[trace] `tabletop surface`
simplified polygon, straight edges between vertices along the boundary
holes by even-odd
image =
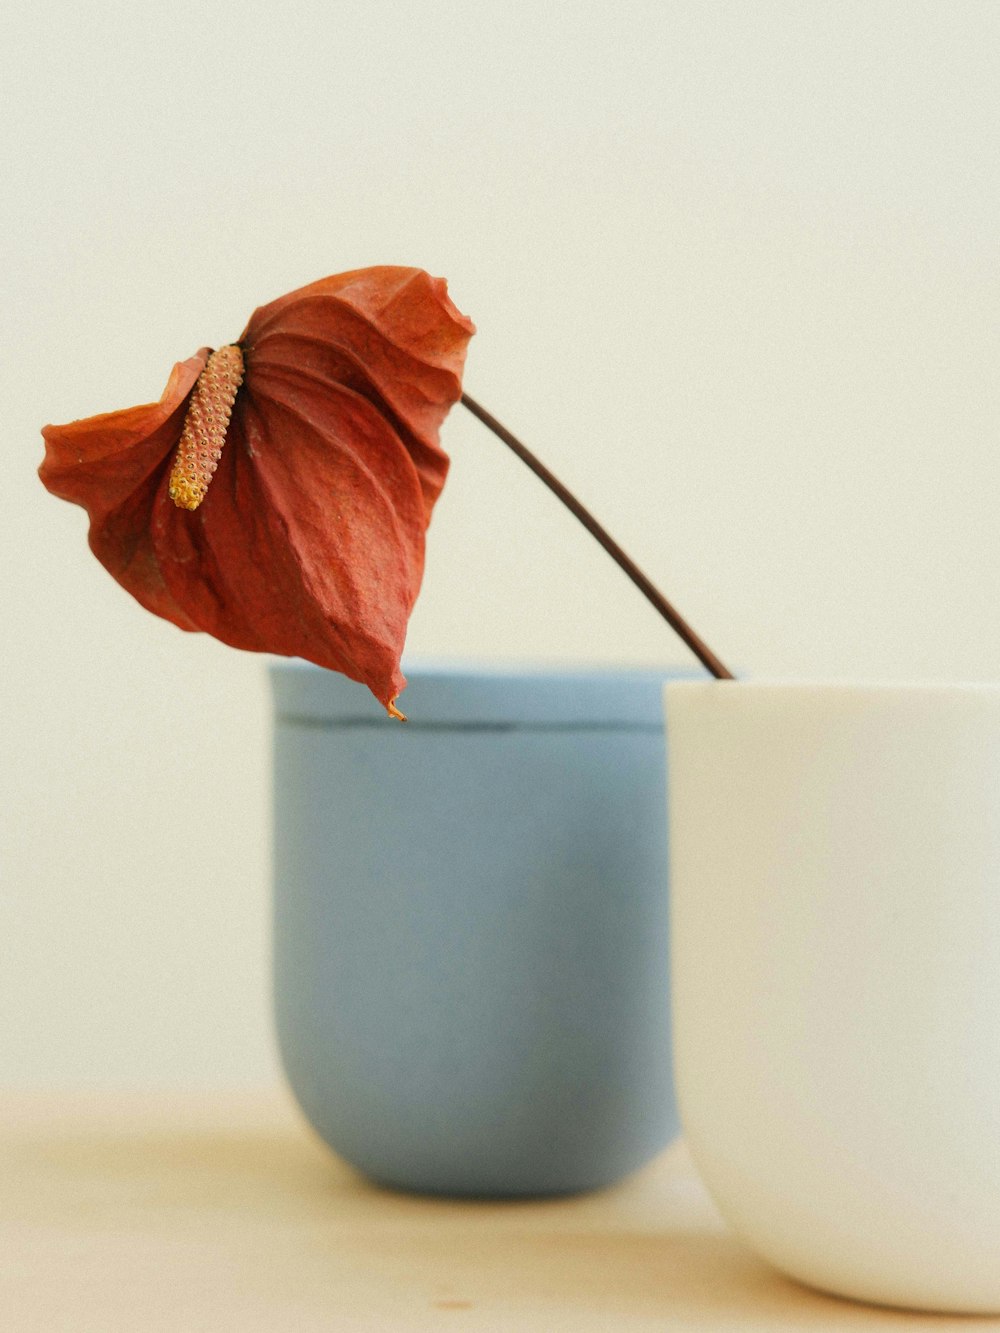
[[[394,1194],[372,1186],[332,1155],[307,1129],[283,1091],[187,1094],[4,1094],[0,1118],[0,1327],[16,1333],[257,1333],[438,1330],[573,1333],[649,1330],[916,1329],[1000,1329],[1000,1320],[906,1314],[845,1302],[798,1286],[755,1259],[726,1231],[680,1143],[617,1188],[573,1199],[512,1203],[454,1202]]]

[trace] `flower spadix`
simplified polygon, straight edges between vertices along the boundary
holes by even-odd
[[[413,268],[377,267],[334,275],[256,309],[239,340],[214,352],[206,347],[174,367],[160,401],[43,429],[47,452],[39,473],[49,491],[88,509],[90,547],[103,565],[143,606],[188,631],[205,631],[233,647],[304,658],[365,683],[389,711],[405,684],[399,664],[407,625],[423,573],[425,531],[449,467],[438,433],[449,408],[459,399],[466,347],[475,327],[450,301],[444,281]]]
[[[244,359],[239,345],[227,345],[209,356],[189,401],[180,440],[169,476],[168,494],[177,506],[191,510],[197,509],[205,495],[220,458],[237,393],[244,376]]]

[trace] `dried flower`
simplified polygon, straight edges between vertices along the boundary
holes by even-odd
[[[213,352],[206,348],[175,366],[160,402],[43,429],[47,452],[39,474],[49,491],[88,509],[90,547],[102,564],[143,606],[188,631],[201,630],[237,648],[305,658],[365,683],[390,711],[405,682],[399,666],[406,627],[422,579],[425,531],[447,473],[448,460],[439,443],[439,427],[460,393],[465,350],[475,327],[449,300],[444,281],[413,268],[377,267],[336,275],[311,284],[256,310],[238,342]]]

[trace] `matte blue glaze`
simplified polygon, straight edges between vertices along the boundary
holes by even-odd
[[[665,772],[661,685],[673,672],[546,672],[410,665],[404,702],[410,724],[393,723],[361,687],[332,672],[283,661],[271,667],[275,699],[274,970],[277,1036],[286,1074],[307,1118],[335,1151],[378,1182],[414,1191],[477,1196],[549,1195],[602,1187],[641,1166],[677,1133],[670,1055]]]

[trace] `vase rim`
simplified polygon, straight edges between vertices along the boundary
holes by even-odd
[[[409,684],[399,703],[413,727],[616,727],[663,732],[662,692],[665,683],[679,679],[702,680],[705,674],[694,668],[474,661],[413,656],[402,663]],[[385,724],[385,711],[363,686],[337,673],[294,659],[273,659],[268,666],[277,720],[308,725]]]

